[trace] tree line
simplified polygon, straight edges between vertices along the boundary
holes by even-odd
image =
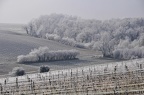
[[[96,50],[101,51],[104,57],[110,57],[119,59],[123,59],[140,58],[144,57],[144,52],[142,48],[144,47],[144,18],[133,18],[115,19],[105,20],[105,21],[93,19],[83,19],[79,17],[66,15],[58,14],[52,14],[50,15],[45,15],[31,21],[27,24],[24,28],[29,35],[37,37],[45,38],[49,40],[52,40],[60,42],[64,44],[70,45],[76,47],[83,48],[87,48]]]
[[[51,61],[62,60],[67,60],[76,59],[76,56],[80,53],[76,50],[64,50],[50,51],[48,47],[40,47],[37,49],[30,50],[32,51],[28,54],[26,55],[19,55],[17,58],[17,62],[20,63],[39,62]]]

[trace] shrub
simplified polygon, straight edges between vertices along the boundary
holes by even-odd
[[[47,66],[42,65],[40,68],[40,73],[41,73],[47,72],[51,69]]]
[[[25,70],[21,67],[17,67],[13,68],[13,69],[11,73],[11,75],[16,76],[21,76],[25,75]]]

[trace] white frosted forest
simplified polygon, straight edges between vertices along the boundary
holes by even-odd
[[[132,18],[116,19],[104,20],[104,21],[92,19],[83,19],[79,17],[72,16],[59,14],[53,14],[49,15],[45,15],[40,17],[41,18],[34,19],[25,26],[24,28],[29,35],[37,37],[45,38],[45,39],[57,41],[61,43],[75,47],[90,49],[101,51],[104,57],[109,57],[117,59],[128,59],[143,58],[144,56],[144,18]]]

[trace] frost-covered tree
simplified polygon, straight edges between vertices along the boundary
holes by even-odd
[[[100,42],[99,40],[100,43],[96,45],[99,45],[99,50],[102,51],[103,56],[106,57],[111,57],[112,56],[112,52],[113,48],[114,44],[113,46],[114,43],[111,37],[110,33],[104,32],[101,37]]]

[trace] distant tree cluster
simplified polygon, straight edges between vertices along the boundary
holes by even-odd
[[[40,37],[60,42],[64,44],[70,45],[75,47],[84,48],[88,48],[101,51],[104,57],[109,57],[122,59],[139,58],[143,57],[143,52],[142,54],[138,53],[144,51],[142,48],[144,47],[144,18],[134,18],[114,19],[102,21],[98,20],[91,19],[93,20],[87,20],[76,17],[66,15],[56,14],[51,14],[53,15],[48,15],[42,16],[39,18],[31,21],[25,28],[28,34],[36,37]]]
[[[76,50],[64,50],[50,51],[48,47],[40,47],[37,49],[30,50],[32,51],[28,54],[26,55],[19,55],[17,58],[17,62],[20,63],[37,62],[42,62],[49,61],[64,60],[69,60],[77,58],[75,57],[80,53]]]

